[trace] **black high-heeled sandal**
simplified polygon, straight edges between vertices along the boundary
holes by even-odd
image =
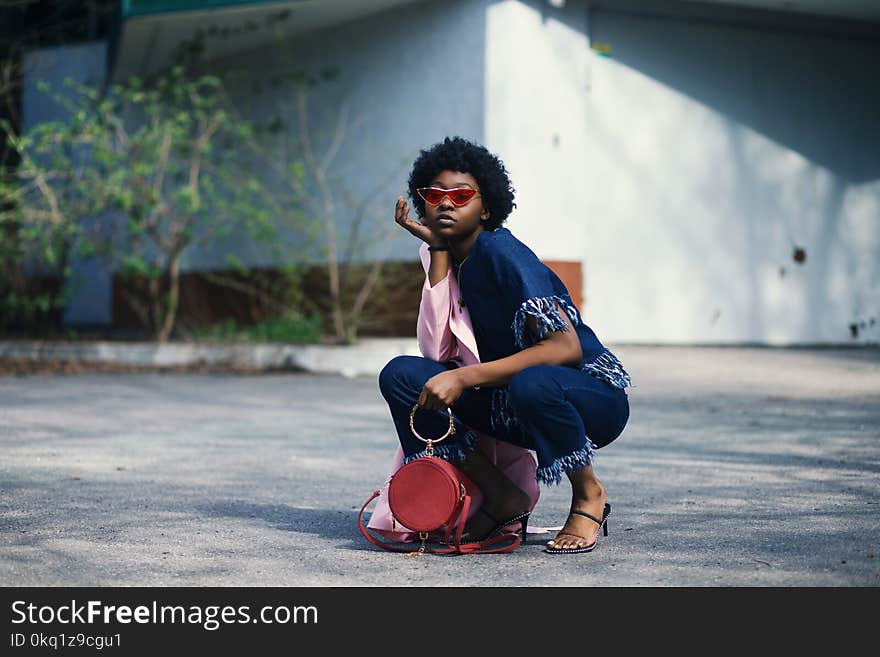
[[[528,521],[531,511],[526,512],[519,514],[504,521],[500,521],[485,509],[481,506],[478,510],[490,519],[494,523],[494,527],[484,536],[479,538],[474,538],[467,530],[462,536],[462,542],[476,542],[486,540],[500,534],[505,527],[515,522],[519,521],[521,526],[521,544],[526,542],[527,528]]]
[[[603,510],[603,515],[601,521],[590,514],[573,509],[570,510],[570,514],[577,514],[588,518],[597,523],[603,532],[604,536],[608,536],[608,531],[607,520],[611,513],[611,505],[606,503]],[[598,544],[598,534],[597,539],[591,544],[585,547],[567,548],[555,548],[547,546],[544,551],[551,554],[574,553],[582,553],[594,551]],[[579,535],[573,534],[567,534],[576,537]]]

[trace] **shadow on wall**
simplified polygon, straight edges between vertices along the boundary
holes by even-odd
[[[597,10],[592,17],[593,40],[611,44],[614,60],[636,70],[704,104],[732,120],[749,127],[834,173],[849,183],[862,183],[880,179],[880,132],[876,128],[880,112],[880,87],[876,83],[876,62],[880,60],[880,44],[876,41],[804,34],[665,19],[628,16]]]

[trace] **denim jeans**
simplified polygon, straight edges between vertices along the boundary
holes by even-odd
[[[515,374],[507,386],[466,389],[451,407],[456,432],[435,446],[435,455],[452,461],[459,460],[479,442],[474,430],[487,434],[497,439],[535,451],[538,463],[537,479],[547,484],[559,484],[563,475],[591,463],[596,449],[606,446],[621,434],[629,418],[629,402],[626,392],[585,371],[567,366],[539,365],[525,368]],[[456,361],[440,362],[420,356],[400,355],[388,362],[379,375],[379,388],[388,405],[407,462],[424,455],[425,444],[413,435],[409,424],[411,412],[426,382],[434,375],[460,366]],[[413,418],[413,425],[423,438],[441,437],[449,429],[448,413],[419,408]],[[503,397],[503,409],[496,401]]]

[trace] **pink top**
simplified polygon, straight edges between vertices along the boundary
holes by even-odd
[[[426,275],[423,287],[417,323],[417,339],[422,356],[438,361],[455,360],[463,366],[479,363],[479,354],[467,307],[459,308],[457,303],[459,288],[451,266],[443,279],[431,288],[428,274],[431,258],[426,242],[420,245],[420,258]],[[533,509],[538,500],[540,491],[535,474],[537,464],[530,451],[495,439],[487,434],[474,430],[480,437],[480,447],[504,473],[531,497]],[[394,521],[387,500],[387,488],[383,488],[367,526],[391,540],[408,541],[416,539],[414,532]],[[403,452],[399,445],[385,483],[402,466]],[[472,497],[472,503],[468,518],[472,517],[482,503],[482,497],[477,490]]]
[[[426,276],[423,288],[417,324],[417,336],[420,350],[423,356],[439,361],[450,360],[458,360],[462,366],[480,363],[477,345],[467,307],[459,308],[457,301],[459,294],[459,288],[451,264],[445,277],[431,288],[428,276],[431,256],[427,248],[427,244],[423,242],[420,248],[420,256]]]

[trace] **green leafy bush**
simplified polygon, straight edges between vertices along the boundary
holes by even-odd
[[[247,326],[239,326],[234,319],[230,318],[207,329],[196,329],[192,330],[192,336],[196,338],[255,343],[266,342],[292,344],[309,344],[318,343],[323,329],[323,322],[321,316],[317,314],[307,316],[295,315],[270,318],[258,324]]]

